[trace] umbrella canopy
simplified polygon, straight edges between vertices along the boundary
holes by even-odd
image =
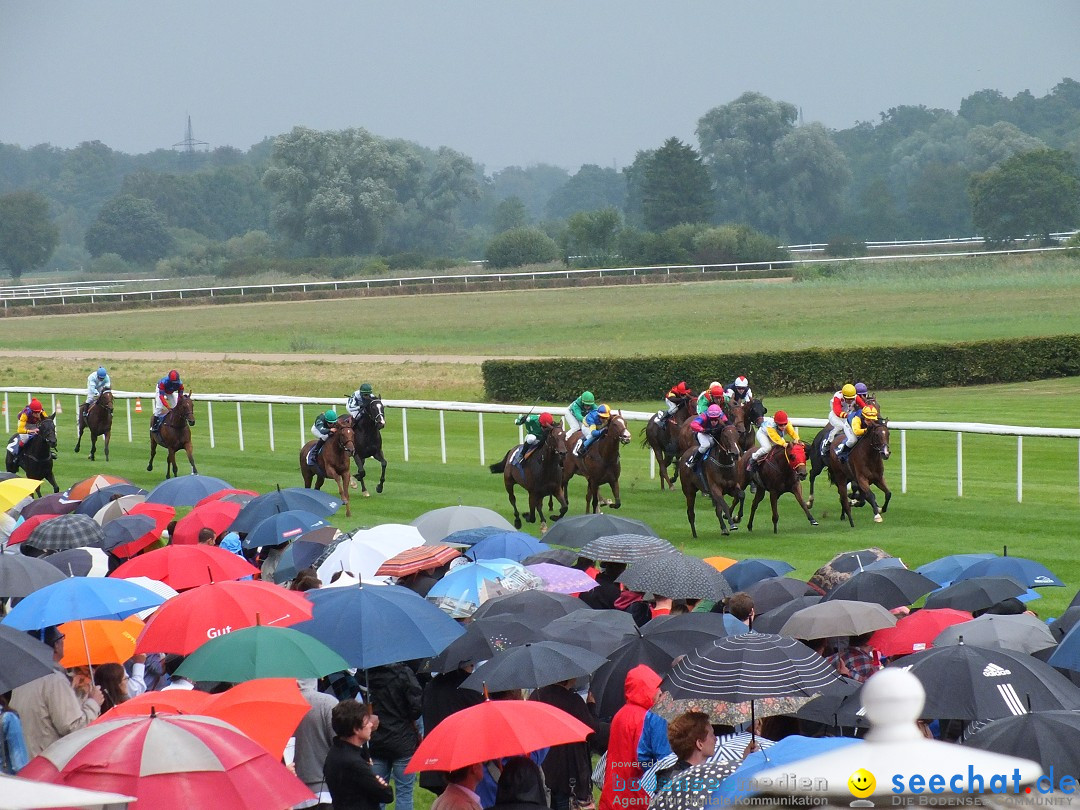
[[[448,535],[461,530],[483,527],[498,527],[506,531],[513,531],[514,527],[503,517],[492,510],[483,507],[458,505],[434,509],[424,513],[412,521],[412,525],[418,528],[426,543],[442,543]]]
[[[338,542],[326,555],[321,557],[316,570],[319,579],[325,584],[329,583],[334,574],[341,572],[351,574],[363,580],[372,581],[376,576],[376,571],[392,556],[402,550],[380,549],[361,539],[354,537],[349,537]]]
[[[174,507],[185,506],[193,506],[204,497],[224,489],[232,488],[228,482],[212,476],[200,475],[186,475],[167,479],[149,492],[146,502],[169,505]]]
[[[31,808],[83,807],[90,808],[126,808],[129,802],[134,802],[136,797],[98,791],[93,791],[48,784],[38,781],[0,774],[0,796],[4,797],[1,806],[6,809],[31,810]]]
[[[977,562],[994,558],[998,556],[990,553],[974,553],[949,555],[939,558],[919,567],[916,571],[942,585],[953,582],[968,568]]]
[[[56,671],[53,656],[53,649],[42,642],[15,628],[0,625],[0,694]]]
[[[24,542],[37,527],[45,522],[59,517],[59,514],[38,514],[25,519],[12,530],[8,538],[8,545],[11,546]]]
[[[102,548],[121,558],[131,557],[160,539],[160,533],[153,518],[148,515],[133,515],[129,514],[117,518],[102,526],[104,537]]]
[[[635,562],[619,576],[617,581],[634,591],[678,599],[703,599],[718,600],[733,593],[727,581],[714,567],[699,558],[677,551],[642,559]]]
[[[805,581],[783,576],[774,576],[759,581],[743,589],[753,600],[756,615],[761,615],[806,594],[808,587]]]
[[[0,511],[7,511],[38,490],[41,480],[14,477],[0,481]]]
[[[438,568],[461,556],[461,552],[451,546],[439,544],[431,546],[421,546],[403,551],[384,561],[375,572],[376,576],[403,577],[422,571]]]
[[[997,719],[983,727],[963,741],[964,746],[1038,761],[1047,774],[1080,774],[1080,714],[1072,711],[1050,710]]]
[[[319,490],[291,487],[273,491],[256,497],[243,506],[239,514],[229,528],[239,533],[250,533],[261,521],[278,513],[294,510],[303,510],[322,517],[328,517],[340,508],[341,502],[338,497]]]
[[[494,559],[509,559],[518,562],[533,554],[548,550],[550,546],[525,533],[517,531],[510,531],[491,535],[484,538],[470,548],[464,555],[473,560]]]
[[[66,638],[61,666],[68,669],[75,667],[111,663],[123,664],[133,656],[137,638],[144,626],[142,621],[133,615],[123,620],[91,620],[65,623],[59,626],[59,630]]]
[[[629,563],[676,551],[674,546],[667,541],[652,535],[624,534],[602,536],[589,541],[581,548],[580,556],[595,560]]]
[[[93,519],[101,526],[117,518],[127,514],[134,506],[145,502],[145,495],[125,495],[111,501],[100,509],[93,515]]]
[[[486,560],[464,564],[452,569],[431,587],[426,598],[453,618],[466,618],[472,616],[485,601],[492,598],[524,590],[539,588],[543,581],[519,564],[509,560]]]
[[[196,509],[213,502],[221,500],[231,503],[235,503],[242,506],[254,499],[259,493],[252,490],[228,488],[216,491],[202,498],[195,505]]]
[[[161,605],[165,599],[144,588],[120,579],[71,577],[40,589],[21,600],[1,622],[6,625],[23,630],[35,630],[82,619],[122,619],[144,609]]]
[[[500,526],[479,526],[472,528],[460,529],[448,535],[440,541],[443,544],[459,546],[470,546],[474,545],[481,540],[491,535],[504,533],[506,529]]]
[[[1057,641],[1046,625],[1036,617],[1028,614],[1010,615],[986,614],[967,622],[952,625],[941,632],[933,641],[933,646],[938,647],[964,643],[980,647],[995,648],[1030,654],[1056,646]]]
[[[1080,623],[1080,606],[1068,607],[1062,615],[1048,622],[1048,626],[1056,640],[1061,641],[1077,623]]]
[[[279,584],[287,583],[297,576],[301,570],[314,566],[335,544],[346,537],[334,526],[325,526],[302,535],[287,546],[280,558],[274,573],[274,581]]]
[[[875,632],[869,640],[869,646],[888,657],[906,655],[933,647],[938,636],[946,628],[970,621],[972,617],[968,612],[945,608],[941,609],[928,609],[924,608],[899,619],[895,626],[884,628]]]
[[[128,581],[141,586],[161,596],[166,602],[170,599],[178,595],[178,591],[163,583],[148,577],[139,576],[128,578]],[[134,615],[145,622],[148,617],[156,611],[158,607],[141,610]]]
[[[815,604],[798,611],[791,616],[781,630],[781,635],[802,639],[813,639],[840,636],[856,636],[895,625],[898,619],[882,606],[874,603],[837,600]]]
[[[127,483],[118,483],[101,488],[91,493],[78,504],[74,511],[79,514],[83,514],[93,517],[103,508],[114,500],[124,496],[135,495],[147,496],[147,491],[133,484]]]
[[[73,485],[64,493],[69,498],[75,500],[81,500],[100,490],[116,485],[124,484],[131,485],[131,481],[120,476],[105,474],[96,474],[80,481]]]
[[[849,578],[854,573],[865,569],[867,565],[881,559],[891,556],[877,546],[858,551],[844,552],[837,555],[825,565],[818,569],[808,582],[811,588],[824,595]]]
[[[796,597],[785,603],[764,613],[757,612],[753,621],[754,629],[763,633],[773,633],[778,634],[791,616],[802,609],[811,605],[818,604],[821,600],[820,596],[812,595]]]
[[[738,559],[718,555],[704,558],[704,560],[718,571],[722,572],[738,562]]]
[[[597,587],[598,583],[583,571],[575,568],[547,563],[538,563],[525,566],[528,571],[540,577],[542,581],[541,590],[548,592],[569,595],[585,592]]]
[[[41,559],[18,554],[10,554],[0,553],[0,599],[7,598],[24,597],[37,590],[65,578],[60,570]]]
[[[177,522],[170,538],[171,545],[198,545],[198,537],[202,529],[207,528],[213,531],[215,537],[223,533],[235,519],[241,508],[239,504],[218,501],[214,500],[201,507],[197,506]]]
[[[476,663],[490,659],[497,653],[525,643],[541,640],[538,631],[508,616],[495,616],[473,621],[465,626],[465,632],[451,642],[442,652],[430,659],[429,670],[433,672],[447,672],[452,671],[467,663]]]
[[[287,626],[312,618],[311,603],[299,592],[290,591],[262,581],[230,581],[209,584],[171,598],[149,619],[136,647],[137,652],[150,652],[188,654],[210,639],[260,622],[264,625]]]
[[[177,670],[177,674],[193,681],[215,681],[235,683],[262,678],[316,678],[348,669],[350,665],[340,655],[323,643],[309,635],[287,627],[254,626],[240,629],[209,640],[189,655]]]
[[[42,523],[31,532],[29,537],[24,541],[26,545],[45,551],[57,551],[88,546],[101,546],[104,540],[103,529],[91,518],[85,515],[65,514]]]
[[[857,572],[826,595],[823,601],[844,600],[876,603],[889,610],[903,606],[908,606],[938,587],[937,583],[919,573],[903,568],[886,568],[888,569]]]
[[[551,746],[583,741],[593,732],[590,727],[560,709],[541,701],[487,701],[452,714],[427,733],[405,769],[407,773],[428,770],[450,771],[475,763],[528,753]]]
[[[1065,584],[1049,569],[1038,561],[1017,557],[993,557],[993,558],[976,562],[964,570],[956,579],[962,581],[982,577],[996,577],[1003,576],[1012,578],[1029,588],[1052,586],[1061,586]]]
[[[618,647],[639,635],[636,623],[628,612],[616,610],[577,611],[556,619],[547,624],[542,631],[547,639],[581,647],[606,657]]]
[[[925,608],[949,608],[971,612],[984,610],[1006,599],[1017,597],[1025,593],[1027,589],[1017,581],[1008,577],[982,577],[975,579],[967,579],[931,593],[926,599]]]
[[[1048,661],[1052,666],[1080,672],[1080,636],[1074,627],[1060,642]]]
[[[236,580],[259,573],[257,569],[241,557],[215,546],[200,544],[196,545],[171,545],[138,556],[126,562],[113,571],[111,576],[123,579],[138,576],[145,576],[163,583],[179,592],[212,583]]]
[[[713,761],[707,760],[675,774],[668,783],[654,795],[648,806],[652,810],[703,810],[709,797],[736,770],[737,762],[726,760]]]
[[[103,789],[135,796],[143,807],[224,807],[255,810],[296,804],[311,798],[311,791],[271,755],[230,725],[213,717],[167,715],[154,717],[123,717],[112,721],[96,723],[65,736],[28,764],[21,774],[29,778],[74,787]]]
[[[597,538],[625,534],[656,536],[655,532],[644,522],[608,514],[597,513],[562,518],[549,529],[544,538],[546,543],[578,549]]]
[[[360,586],[314,590],[307,593],[313,612],[311,620],[298,625],[294,629],[318,639],[343,656],[350,667],[365,669],[396,662],[429,657],[437,654],[465,631],[436,607],[405,587],[391,585],[382,587]]]
[[[22,517],[29,518],[38,515],[59,515],[73,513],[81,502],[76,499],[68,499],[65,493],[54,493],[40,498],[26,505],[20,512]]]
[[[548,550],[539,552],[523,559],[522,564],[526,566],[545,563],[563,566],[572,567],[578,562],[578,553],[573,550],[561,548],[552,548]]]
[[[795,568],[785,561],[761,558],[749,558],[735,563],[724,570],[724,576],[734,591],[743,591],[750,586],[765,579],[783,576]]]
[[[462,683],[461,687],[481,692],[487,689],[496,692],[518,689],[534,689],[568,680],[590,675],[606,662],[605,658],[581,647],[552,641],[540,641],[523,644],[494,654],[488,662],[479,667]]]
[[[485,602],[474,614],[474,619],[503,615],[513,617],[525,624],[536,628],[540,628],[561,617],[572,613],[591,610],[587,605],[575,598],[566,595],[537,590],[527,590],[496,597]]]
[[[251,549],[267,546],[275,546],[285,544],[309,531],[328,526],[327,522],[321,517],[305,510],[291,510],[269,516],[258,523],[247,535],[243,541],[244,548]],[[222,504],[226,506],[235,506],[235,504]]]
[[[155,523],[155,531],[162,533],[175,518],[175,508],[165,504],[150,503],[145,501],[134,505],[128,510],[128,514],[143,515],[147,515],[154,519]]]
[[[66,577],[104,577],[108,574],[109,564],[109,555],[100,548],[87,547],[63,551],[47,555],[41,559],[58,569]]]

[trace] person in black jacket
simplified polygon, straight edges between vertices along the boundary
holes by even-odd
[[[380,805],[393,801],[393,792],[385,780],[374,773],[369,762],[362,749],[379,725],[379,717],[369,711],[365,705],[353,699],[340,701],[332,710],[331,723],[336,736],[331,746],[323,767],[324,778],[331,796],[334,810],[374,810]]]
[[[473,671],[473,664],[464,662],[460,667],[449,672],[441,673],[434,677],[424,686],[422,698],[422,716],[425,733],[429,733],[441,722],[453,713],[483,702],[484,698],[481,693],[473,690],[460,688],[461,684]],[[446,788],[446,778],[444,773],[435,771],[423,771],[420,776],[420,786],[438,795]]]
[[[496,799],[493,807],[499,810],[547,810],[547,795],[543,772],[540,767],[528,756],[514,756],[505,760],[499,778],[496,793]]]
[[[422,689],[413,671],[403,662],[372,668],[367,674],[369,701],[378,709],[380,724],[371,737],[369,748],[372,758],[372,768],[376,774],[388,780],[393,779],[396,810],[412,810],[415,774],[405,774],[405,767],[421,741],[417,723],[421,716],[422,704]]]
[[[572,798],[576,800],[579,806],[586,806],[592,801],[591,764],[590,748],[598,754],[607,750],[610,724],[599,721],[590,710],[588,704],[574,689],[575,679],[539,688],[532,693],[529,699],[549,704],[562,710],[594,729],[585,742],[552,746],[542,764],[546,785],[550,792],[550,805],[553,810],[569,810]]]

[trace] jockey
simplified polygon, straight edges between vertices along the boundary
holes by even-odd
[[[855,438],[848,420],[849,414],[866,406],[866,401],[858,394],[855,385],[848,383],[833,395],[828,420],[832,428],[826,440],[824,452],[827,456],[827,449],[835,437],[840,431],[844,432],[847,445],[852,446],[855,442]]]
[[[796,442],[800,441],[799,435],[796,428],[790,424],[787,413],[781,410],[776,412],[775,417],[765,417],[761,422],[756,434],[756,440],[759,446],[752,455],[747,466],[747,474],[752,475],[756,472],[760,462],[774,446],[785,448],[789,441]]]
[[[712,446],[727,422],[726,416],[721,406],[715,403],[708,406],[705,412],[694,417],[691,422],[691,430],[695,435],[699,447],[695,449],[685,463],[688,468],[693,468]]]
[[[657,418],[659,426],[663,428],[670,416],[674,414],[682,402],[687,400],[693,396],[692,391],[689,389],[684,381],[681,381],[673,386],[666,395],[664,401],[664,408],[657,411]]]
[[[753,395],[747,376],[741,375],[725,389],[725,398],[734,405],[741,405],[753,399]]]
[[[366,382],[361,384],[357,390],[349,397],[346,406],[347,412],[355,418],[359,418],[361,414],[365,411],[368,405],[376,398],[373,392],[373,386]]]
[[[174,369],[158,381],[154,401],[153,417],[151,433],[159,429],[167,413],[174,407],[184,392],[184,386],[178,371]]]
[[[308,461],[309,466],[315,466],[318,455],[326,441],[335,432],[338,415],[334,409],[329,409],[318,415],[311,429],[312,433],[318,440],[309,452]]]
[[[565,414],[565,418],[568,424],[568,433],[571,433],[582,428],[585,416],[594,410],[595,404],[595,398],[591,391],[584,391],[581,395],[570,404],[567,409]]]
[[[538,415],[532,414],[519,416],[515,421],[515,425],[524,425],[526,433],[524,437],[524,443],[515,454],[512,463],[516,464],[523,460],[526,452],[546,441],[548,435],[554,425],[554,420],[551,414],[547,412],[543,412]]]
[[[105,367],[101,366],[95,371],[90,374],[87,379],[87,389],[86,404],[89,406],[94,404],[102,392],[111,388],[111,380]]]
[[[701,393],[697,400],[696,412],[700,415],[705,413],[710,405],[715,404],[722,409],[725,403],[724,388],[718,381],[713,381],[706,390]]]
[[[19,414],[18,418],[16,435],[7,448],[15,457],[23,446],[38,432],[41,421],[48,418],[48,414],[44,411],[41,402],[35,397]]]
[[[611,408],[607,404],[602,404],[594,410],[590,411],[586,414],[581,426],[582,438],[575,447],[574,455],[579,456],[585,453],[590,445],[600,436],[607,427],[612,414]]]
[[[868,405],[861,410],[853,413],[848,417],[854,440],[844,442],[837,447],[837,456],[840,461],[846,461],[854,444],[877,422],[879,415],[878,409],[872,405]]]

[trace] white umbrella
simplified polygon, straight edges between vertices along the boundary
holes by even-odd
[[[114,499],[104,506],[93,515],[93,519],[98,523],[102,525],[129,513],[132,508],[137,504],[145,502],[147,496],[142,494],[131,494]]]
[[[128,577],[128,581],[141,586],[163,597],[166,601],[178,595],[178,592],[170,586],[162,582],[144,576]],[[140,612],[136,614],[141,620],[145,621],[147,617],[157,610],[157,606]]]
[[[0,774],[0,810],[29,810],[39,808],[64,808],[69,807],[92,808],[125,808],[131,802],[136,801],[135,797],[52,784]]]
[[[386,581],[385,578],[376,577],[375,573],[383,563],[398,552],[374,547],[368,543],[354,537],[338,543],[316,570],[317,575],[324,584],[328,584],[335,573],[344,572],[358,577],[364,581]]]
[[[376,526],[370,529],[359,529],[351,533],[351,537],[377,550],[387,552],[389,558],[409,549],[424,545],[424,538],[416,527],[411,525],[390,523]]]

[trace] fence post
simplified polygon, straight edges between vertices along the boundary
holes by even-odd
[[[207,409],[210,445],[212,450],[215,446],[215,438],[213,416],[212,401],[207,400]]]
[[[902,494],[906,494],[907,488],[907,464],[906,441],[906,430],[901,430],[901,490]]]
[[[963,497],[963,462],[962,433],[958,431],[957,436],[957,493],[958,497]]]
[[[443,464],[446,464],[447,460],[446,455],[446,449],[445,430],[444,411],[440,410],[439,413],[440,440],[441,450],[441,459]]]
[[[4,392],[4,408],[5,432],[10,434],[10,413],[8,392]]]
[[[649,476],[651,480],[656,478],[656,462],[655,455],[650,450],[649,454]],[[677,472],[677,466],[676,469]]]
[[[307,442],[305,427],[306,427],[304,412],[304,405],[302,402],[299,406],[299,421],[300,437],[301,447]]]
[[[404,462],[409,462],[409,447],[407,421],[407,409],[402,407],[401,420],[403,439]]]
[[[131,399],[125,399],[127,422],[127,431],[129,444],[133,441],[131,409]]]
[[[271,452],[275,452],[274,425],[272,403],[267,403],[268,407],[269,437],[269,444]]]
[[[241,407],[239,400],[236,404],[236,410],[238,431],[239,443],[239,449],[242,453],[244,450],[244,440]]]
[[[485,453],[485,445],[483,412],[478,412],[478,425],[479,439],[480,461],[481,466],[486,466]]]

